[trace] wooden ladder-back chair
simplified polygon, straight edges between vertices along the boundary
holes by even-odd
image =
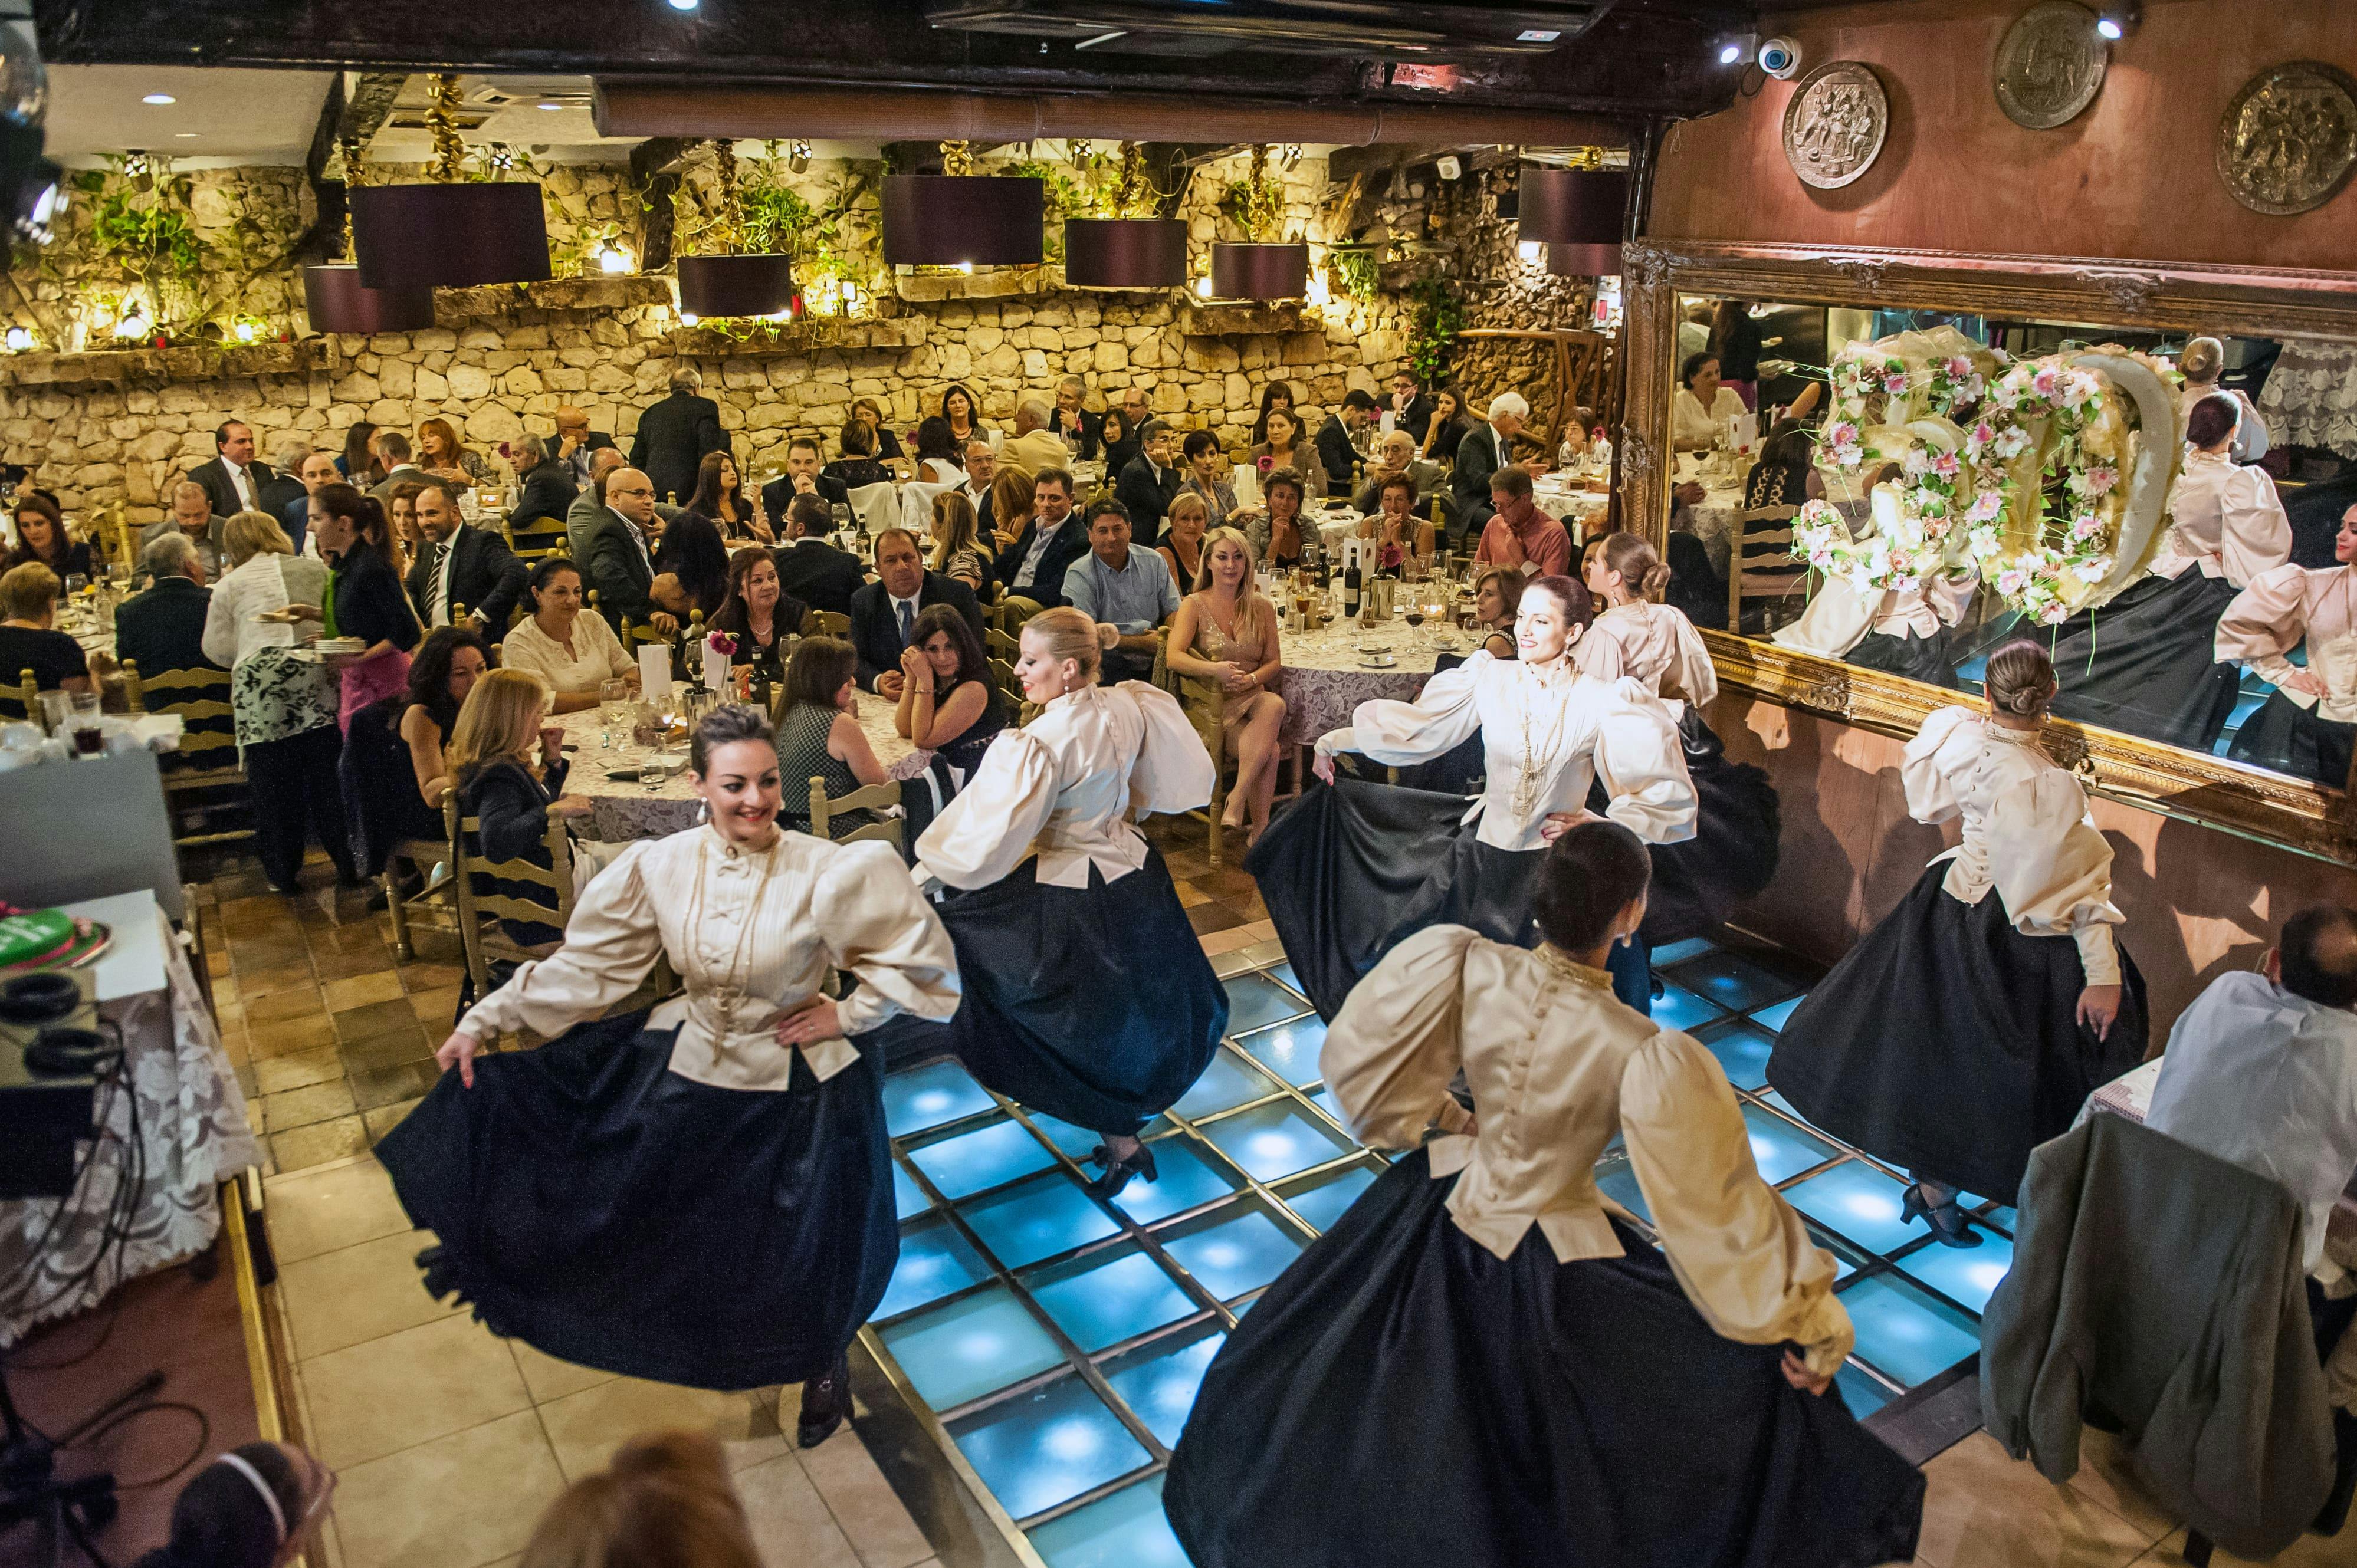
[[[1176,682],[1181,707],[1213,763],[1214,783],[1211,796],[1205,808],[1186,813],[1206,822],[1208,832],[1208,854],[1213,869],[1222,867],[1225,825],[1222,820],[1236,764],[1225,756],[1223,726],[1224,695],[1216,682],[1205,677],[1177,676]]]
[[[231,703],[231,675],[227,670],[202,667],[144,674],[131,660],[121,665],[127,709],[132,713],[173,714],[182,717],[183,730],[177,751],[159,758],[168,806],[187,809],[193,817],[246,803],[246,777],[238,757]],[[180,847],[251,839],[253,828],[182,832],[176,819],[174,843]]]
[[[881,810],[900,805],[902,786],[897,779],[860,789],[844,797],[828,799],[823,778],[813,776],[809,781],[811,832],[813,836],[837,843],[882,842],[890,843],[897,850],[904,849],[904,819],[892,816],[837,835],[829,831],[831,817],[858,810]]]
[[[502,521],[501,528],[513,553],[522,560],[533,562],[568,554],[569,545],[566,521],[561,517],[535,519],[520,527]]]
[[[846,640],[850,634],[850,618],[845,613],[811,609],[806,612],[798,633],[803,637],[830,637]]]
[[[18,682],[0,686],[0,718],[19,719],[38,725],[42,723],[38,696],[38,677],[31,668],[21,670]]]
[[[409,922],[413,907],[428,902],[442,902],[446,908],[456,909],[457,847],[447,834],[449,803],[455,792],[447,790],[441,814],[446,823],[446,837],[439,839],[402,839],[391,845],[381,877],[393,933],[393,950],[398,961],[410,962],[415,955]],[[406,897],[402,890],[398,866],[405,861],[427,882],[415,897]]]
[[[1804,580],[1798,563],[1791,560],[1789,552],[1793,537],[1792,523],[1801,510],[1797,505],[1776,505],[1739,510],[1728,543],[1728,630],[1739,630],[1745,603],[1789,596]],[[1746,546],[1773,546],[1780,553],[1759,558],[1747,569],[1744,555]],[[1773,562],[1773,570],[1761,565],[1760,562]]]
[[[503,918],[549,926],[563,931],[574,906],[574,880],[565,822],[551,815],[543,841],[551,863],[547,869],[524,860],[491,862],[475,846],[479,819],[461,815],[457,794],[453,790],[444,797],[445,821],[451,835],[457,904],[467,967],[478,999],[490,991],[489,966],[493,960],[520,962],[545,956],[547,950],[535,950],[514,942],[496,922]],[[548,891],[546,900],[497,892],[477,892],[473,880],[478,874],[508,883],[522,883]]]

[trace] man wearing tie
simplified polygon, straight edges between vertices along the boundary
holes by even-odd
[[[906,529],[889,528],[877,535],[876,564],[880,581],[864,585],[850,601],[851,638],[857,657],[859,685],[897,702],[903,683],[900,653],[914,641],[914,623],[919,611],[937,604],[949,604],[958,610],[980,639],[984,633],[980,607],[972,590],[956,580],[925,569],[916,536]]]
[[[205,490],[213,515],[225,518],[243,510],[263,510],[263,489],[274,477],[268,466],[255,461],[255,442],[249,425],[231,419],[215,430],[216,457],[189,470],[187,479]]]
[[[416,522],[425,542],[404,585],[427,628],[452,625],[452,606],[464,607],[469,618],[500,636],[527,584],[527,570],[501,538],[487,531],[465,527],[454,486],[443,479],[426,480],[414,501]]]

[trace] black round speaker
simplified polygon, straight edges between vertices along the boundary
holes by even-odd
[[[77,1027],[43,1028],[34,1041],[23,1049],[26,1067],[36,1074],[60,1076],[87,1076],[111,1071],[123,1052],[97,1030]]]

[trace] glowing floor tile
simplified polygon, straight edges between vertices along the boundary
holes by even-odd
[[[1281,1194],[1288,1208],[1321,1233],[1330,1229],[1359,1196],[1373,1184],[1378,1172],[1361,1165],[1349,1168],[1337,1175],[1322,1178],[1312,1185]]]
[[[1222,1162],[1210,1156],[1196,1140],[1180,1135],[1154,1141],[1152,1147],[1157,1166],[1157,1179],[1151,1183],[1134,1179],[1111,1201],[1140,1225],[1149,1225],[1229,1195],[1244,1185]]]
[[[1151,1456],[1082,1379],[1073,1375],[953,1424],[951,1435],[1007,1512],[1018,1520],[1052,1508],[1148,1463]]]
[[[1625,1155],[1609,1155],[1595,1165],[1595,1176],[1599,1190],[1622,1207],[1651,1223],[1650,1208]]]
[[[1231,1006],[1229,1034],[1243,1033],[1308,1012],[1308,1004],[1298,996],[1258,974],[1245,974],[1224,982]]]
[[[934,1217],[903,1228],[899,1259],[888,1292],[873,1316],[880,1321],[921,1306],[991,1277],[994,1271],[944,1217]]]
[[[1836,1156],[1839,1149],[1760,1108],[1746,1104],[1742,1111],[1754,1159],[1762,1178],[1772,1184],[1781,1182]]]
[[[1763,1101],[1786,1115],[1816,1132],[1822,1136],[1828,1136],[1789,1101],[1780,1091],[1770,1090],[1761,1094]]]
[[[1155,1476],[1106,1497],[1029,1531],[1031,1544],[1050,1568],[1188,1568],[1189,1560],[1168,1527],[1162,1503],[1162,1477]]]
[[[1217,1213],[1210,1223],[1192,1222],[1187,1231],[1164,1240],[1165,1249],[1205,1287],[1223,1301],[1230,1301],[1270,1283],[1298,1254],[1303,1244],[1256,1202]]]
[[[1897,1395],[1855,1363],[1846,1361],[1836,1375],[1835,1381],[1852,1415],[1861,1420],[1878,1411]]]
[[[1002,1265],[1014,1270],[1116,1233],[1118,1228],[1077,1183],[1061,1173],[1050,1173],[991,1197],[960,1205],[960,1213]]]
[[[1103,1370],[1118,1395],[1165,1446],[1176,1446],[1204,1375],[1227,1337],[1224,1330],[1209,1326],[1162,1338],[1104,1364]]]
[[[1278,1101],[1201,1125],[1201,1134],[1244,1171],[1264,1181],[1274,1180],[1337,1158],[1350,1150],[1350,1144],[1304,1115],[1289,1102]]]
[[[1805,996],[1805,992],[1803,996],[1797,996],[1755,1012],[1750,1015],[1753,1021],[1772,1031],[1781,1032],[1792,1015]]]
[[[1813,1242],[1831,1254],[1835,1262],[1835,1283],[1843,1281],[1872,1260],[1870,1256],[1820,1227],[1809,1226],[1808,1230]]]
[[[883,1086],[888,1128],[892,1136],[905,1136],[989,1109],[996,1101],[955,1060],[942,1060],[889,1076]]]
[[[897,1213],[897,1218],[905,1219],[931,1208],[931,1201],[899,1162],[894,1161],[892,1167]]]
[[[1264,1066],[1295,1086],[1305,1086],[1321,1080],[1319,1056],[1326,1035],[1326,1025],[1314,1015],[1243,1036],[1236,1042]]]
[[[1773,1048],[1776,1037],[1744,1020],[1731,1019],[1695,1031],[1695,1037],[1717,1056],[1733,1084],[1739,1089],[1759,1090],[1766,1084],[1766,1064]]]
[[[1204,1071],[1174,1107],[1178,1115],[1190,1119],[1200,1118],[1277,1093],[1280,1088],[1270,1077],[1232,1050],[1224,1046],[1216,1051]]]
[[[1265,972],[1297,993],[1302,992],[1303,988],[1297,978],[1292,963],[1289,960]]]
[[[1199,1309],[1198,1304],[1147,1253],[1131,1250],[1097,1253],[1028,1276],[1023,1282],[1039,1305],[1082,1350],[1092,1353],[1173,1322]]]
[[[1028,1112],[1034,1128],[1059,1150],[1078,1162],[1085,1163],[1091,1152],[1103,1143],[1102,1134],[1039,1112]]]
[[[1913,1387],[1978,1351],[1978,1328],[1969,1316],[1942,1305],[1906,1282],[1886,1274],[1864,1278],[1844,1289],[1838,1297],[1849,1314],[1857,1334],[1856,1352],[1899,1382]]]
[[[1731,1011],[1741,1012],[1791,996],[1802,989],[1797,983],[1747,958],[1723,950],[1679,966],[1668,978],[1675,984],[1687,988]],[[1662,967],[1659,959],[1654,960],[1657,971]]]
[[[933,1411],[945,1411],[1064,1362],[1063,1354],[1049,1336],[1004,1286],[996,1286],[881,1330],[881,1337],[921,1398]]]
[[[1724,1016],[1724,1011],[1706,998],[1677,984],[1671,983],[1652,1001],[1651,1015],[1655,1024],[1663,1028],[1688,1031]]]
[[[1008,1119],[909,1152],[909,1158],[952,1201],[1053,1165],[1053,1154],[1018,1122]]]
[[[1663,970],[1699,956],[1718,950],[1716,943],[1706,938],[1691,938],[1652,950],[1650,961],[1655,971]]]
[[[1842,1236],[1872,1251],[1886,1254],[1927,1233],[1924,1222],[1901,1220],[1903,1185],[1864,1163],[1851,1160],[1785,1190],[1784,1197],[1799,1209]]]
[[[2007,1237],[1974,1225],[1982,1238],[1982,1245],[1974,1249],[1956,1249],[1935,1243],[1918,1250],[1897,1262],[1897,1266],[1919,1282],[1932,1287],[1975,1314],[1984,1312],[1990,1294],[2010,1269],[2014,1245]]]
[[[1347,1124],[1342,1109],[1330,1089],[1322,1089],[1310,1097],[1313,1102],[1322,1109],[1339,1123]]]

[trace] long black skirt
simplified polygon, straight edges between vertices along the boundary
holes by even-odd
[[[1869,632],[1847,655],[1846,661],[1861,668],[1876,670],[1953,690],[1962,685],[1955,672],[1952,639],[1944,627],[1929,639]]]
[[[667,1070],[676,1030],[647,1030],[641,1013],[581,1025],[537,1050],[479,1057],[472,1090],[451,1071],[376,1149],[413,1223],[436,1232],[443,1251],[428,1286],[452,1284],[492,1330],[576,1364],[654,1380],[727,1391],[796,1382],[827,1370],[881,1300],[898,1259],[898,1230],[876,1050],[863,1041],[861,1058],[822,1084],[797,1053],[788,1088],[771,1092],[725,1089],[689,1080]]]
[[[1108,884],[1092,866],[1086,889],[1039,884],[1035,858],[989,887],[949,894],[938,909],[955,948],[965,990],[946,1033],[946,1043],[982,1084],[1031,1107],[1100,1133],[1130,1134],[1180,1099],[1209,1064],[1227,1026],[1228,998],[1201,949],[1159,854],[1148,844],[1145,865]]]
[[[1313,784],[1273,822],[1245,859],[1302,989],[1329,1023],[1361,977],[1399,941],[1435,924],[1464,925],[1496,941],[1534,949],[1540,940],[1530,906],[1544,852],[1508,850],[1483,843],[1463,819],[1470,802],[1464,797],[1339,777],[1332,787]],[[1608,962],[1620,1000],[1650,1013],[1650,971],[1644,945],[1615,946]]]
[[[1835,1391],[1812,1397],[1782,1380],[1780,1347],[1746,1345],[1717,1337],[1684,1296],[1662,1254],[1616,1220],[1626,1257],[1559,1263],[1536,1227],[1503,1262],[1458,1230],[1443,1204],[1458,1177],[1434,1180],[1421,1151],[1397,1163],[1283,1274],[1236,1328],[1210,1368],[1170,1466],[1163,1499],[1171,1525],[1197,1568],[1853,1568],[1913,1558],[1924,1492],[1923,1477],[1857,1423]]]
[[[2236,595],[2232,584],[2190,568],[2175,580],[2147,575],[2095,610],[2081,612],[2051,628],[2023,628],[2023,633],[2049,648],[2061,690],[2050,708],[2057,716],[2200,751],[2212,748],[2236,703],[2239,668],[2216,662],[2214,645],[2218,620]]]
[[[2239,728],[2228,752],[2229,758],[2339,789],[2347,786],[2353,751],[2357,749],[2357,725],[2322,718],[2313,708],[2300,707],[2278,690]]]
[[[2148,1020],[2144,979],[2125,950],[2119,952],[2124,996],[2107,1037],[2099,1040],[2075,1019],[2085,976],[2072,938],[2027,936],[2014,929],[1996,891],[1969,906],[1942,889],[1949,864],[1930,865],[1903,902],[1855,946],[1790,1015],[1767,1066],[1768,1079],[1809,1122],[1886,1163],[2011,1204],[2034,1147],[2068,1131],[2089,1093],[2143,1061]]]
[[[1717,930],[1738,903],[1763,891],[1773,878],[1780,854],[1780,802],[1771,779],[1757,766],[1728,761],[1722,743],[1689,703],[1678,725],[1682,746],[1697,798],[1696,835],[1681,843],[1651,845],[1652,877],[1642,936],[1649,946],[1661,946]],[[1591,796],[1591,809],[1601,814],[1600,786]]]

